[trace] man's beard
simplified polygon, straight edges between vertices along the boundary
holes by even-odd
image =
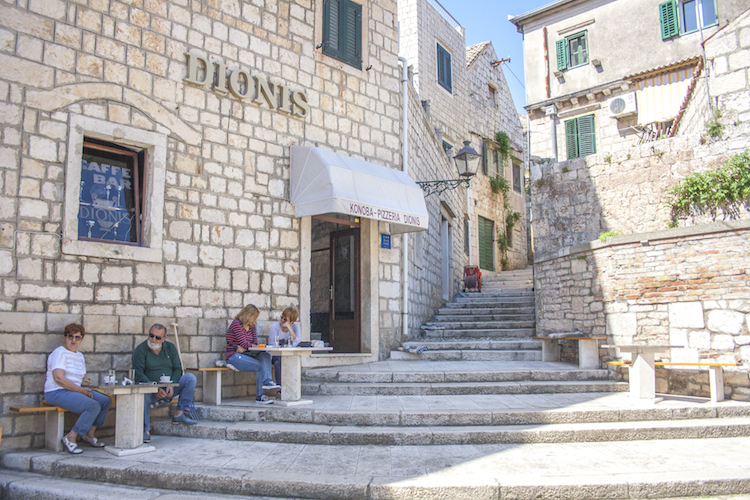
[[[153,342],[151,340],[147,340],[147,344],[149,348],[153,351],[157,351],[160,350],[162,346],[161,343]]]

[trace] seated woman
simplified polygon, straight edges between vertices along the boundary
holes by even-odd
[[[79,324],[68,324],[64,330],[64,345],[55,349],[48,357],[44,394],[44,399],[47,404],[57,406],[80,415],[70,432],[62,438],[62,444],[69,453],[74,454],[83,453],[76,443],[79,436],[92,447],[100,448],[106,446],[94,436],[96,428],[103,425],[111,403],[110,397],[80,386],[87,372],[83,353],[78,352],[78,348],[85,335],[85,328]]]
[[[296,321],[298,317],[298,311],[292,307],[287,307],[282,313],[282,317],[280,321],[273,324],[270,330],[269,337],[269,345],[278,345],[280,344],[297,346],[301,339],[301,333],[300,328]],[[281,384],[281,356],[273,356],[272,361],[276,383]]]
[[[226,338],[226,366],[236,371],[249,371],[256,372],[256,402],[262,404],[270,404],[274,402],[266,396],[263,391],[281,387],[271,381],[271,355],[266,352],[246,352],[247,348],[257,346],[257,336],[255,325],[260,311],[253,305],[249,303],[240,311],[228,328]],[[221,366],[221,361],[216,363]]]

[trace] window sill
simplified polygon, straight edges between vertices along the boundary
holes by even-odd
[[[98,242],[75,240],[63,238],[62,243],[62,251],[64,254],[95,257],[107,259],[132,260],[158,263],[162,262],[163,254],[162,249],[139,247]]]

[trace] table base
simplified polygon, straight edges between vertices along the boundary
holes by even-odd
[[[120,457],[139,454],[151,452],[155,451],[156,449],[154,446],[145,444],[135,448],[117,448],[113,446],[105,446],[104,450],[116,456]]]

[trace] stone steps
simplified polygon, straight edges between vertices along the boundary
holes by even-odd
[[[447,339],[435,341],[412,341],[403,343],[404,347],[418,347],[423,346],[430,350],[445,350],[449,349],[466,350],[479,350],[483,349],[498,350],[518,350],[522,349],[531,350],[537,350],[541,349],[541,345],[540,341],[523,338],[515,339],[509,338],[498,340],[477,340],[455,339]]]
[[[483,311],[471,310],[460,310],[444,314],[440,313],[434,316],[433,321],[434,323],[446,321],[503,321],[534,320],[534,314],[533,307],[529,307],[524,310],[520,309],[513,312],[504,312],[496,314],[488,313],[486,315]]]
[[[471,328],[485,330],[497,330],[498,323],[502,323],[502,330],[512,329],[535,328],[535,319],[524,320],[505,320],[501,322],[495,321],[482,321],[468,318],[463,321],[443,321],[431,325],[425,330],[461,330]]]
[[[201,422],[193,426],[174,424],[170,421],[154,422],[152,429],[155,434],[192,438],[215,439],[231,441],[250,441],[340,446],[361,445],[395,446],[414,445],[430,446],[484,444],[555,443],[570,443],[607,442],[642,440],[724,438],[750,436],[750,417],[716,418],[657,421],[604,422],[510,425],[473,425],[463,422],[464,415],[429,414],[438,424],[431,426],[325,425],[327,424],[255,421],[247,422]],[[442,416],[443,421],[455,420],[459,425],[445,425],[440,422]],[[424,417],[414,415],[416,420]]]
[[[628,390],[628,384],[623,382],[617,382],[606,380],[588,380],[586,381],[527,381],[517,382],[417,383],[361,383],[357,384],[343,383],[317,383],[306,381],[302,381],[302,394],[307,395],[438,395],[489,394],[533,394],[556,393],[597,392],[623,392]]]
[[[522,350],[502,349],[498,350],[488,349],[468,349],[466,350],[449,348],[451,349],[429,349],[419,354],[400,351],[392,351],[390,354],[390,359],[413,359],[439,361],[457,361],[461,360],[468,361],[490,360],[497,361],[542,361],[542,355],[541,350]]]
[[[528,328],[505,328],[483,329],[441,329],[437,328],[421,329],[426,339],[447,339],[460,338],[483,339],[495,339],[499,340],[503,338],[530,338],[536,336],[536,331],[534,327]]]

